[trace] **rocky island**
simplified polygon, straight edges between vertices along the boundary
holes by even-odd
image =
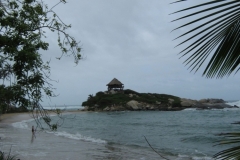
[[[120,91],[122,92],[111,90],[112,91],[99,92],[94,95],[89,95],[87,101],[83,102],[82,105],[85,111],[123,111],[127,110],[132,111],[177,111],[182,110],[187,108],[206,109],[212,109],[235,108],[239,108],[236,106],[231,106],[225,103],[225,101],[221,99],[209,99],[195,100],[177,97],[172,95],[152,93],[139,93],[132,90],[129,89],[125,90]]]
[[[235,108],[239,108],[236,106],[231,106],[225,103],[225,101],[221,99],[211,99],[193,100],[165,94],[149,93],[139,93],[135,91],[128,89],[124,90],[124,85],[118,80],[115,77],[112,81],[107,84],[109,90],[102,92],[98,92],[94,95],[89,95],[87,101],[83,102],[82,105],[85,111],[123,111],[127,110],[132,111],[148,111],[146,110],[155,111],[177,111],[189,108],[204,109],[212,109]]]

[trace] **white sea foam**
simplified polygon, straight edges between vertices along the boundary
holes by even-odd
[[[199,156],[200,157],[196,156],[192,157],[188,155],[183,155],[179,154],[177,159],[175,160],[212,160],[212,157],[204,156],[205,157]]]
[[[187,108],[182,111],[196,111],[198,109],[194,108]]]
[[[235,110],[239,110],[240,109],[240,99],[239,101],[229,102],[225,103],[232,106],[238,106],[239,108],[225,108],[222,110],[227,111],[232,110],[230,111]],[[195,111],[198,109],[194,108],[187,108],[182,111]],[[220,110],[218,109],[210,109],[213,110]]]
[[[238,101],[231,102],[225,103],[232,106],[236,105],[236,106],[240,107],[240,100]]]
[[[54,109],[69,110],[79,110],[77,109],[81,110],[85,108],[84,107],[79,105],[60,105],[52,107],[50,106],[45,106],[42,108],[50,110]]]
[[[240,108],[224,108],[223,111],[240,111]]]
[[[27,123],[32,121],[35,119],[28,119],[30,120],[25,120],[18,122],[12,123],[12,126],[16,128],[27,129],[31,129],[29,128]]]
[[[100,139],[96,139],[91,137],[84,136],[78,133],[74,134],[68,133],[64,131],[62,132],[49,132],[47,133],[52,133],[56,135],[56,136],[60,136],[68,138],[77,140],[81,140],[90,142],[99,143],[108,143],[105,141]]]
[[[99,143],[108,143],[105,141],[100,139],[96,139],[91,137],[84,136],[78,133],[74,134],[71,134],[64,131],[62,132],[53,132],[47,131],[47,133],[52,133],[56,135],[56,136],[60,136],[68,138],[77,140],[81,140],[90,142]],[[32,121],[35,119],[28,119],[30,120],[25,120],[18,122],[12,123],[12,126],[16,128],[25,129],[30,130],[29,125],[27,123]]]
[[[36,157],[45,156],[47,155],[47,152],[39,152],[41,151],[31,153],[24,151],[17,151],[15,152],[19,155],[22,155],[26,157],[32,156]]]
[[[193,160],[212,160],[212,157],[192,157]]]

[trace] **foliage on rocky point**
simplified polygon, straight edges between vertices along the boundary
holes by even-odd
[[[149,93],[139,93],[135,91],[128,89],[121,93],[113,93],[115,94],[104,92],[98,92],[94,95],[96,96],[90,95],[89,95],[88,99],[82,103],[82,106],[87,106],[92,107],[96,106],[99,108],[106,108],[104,107],[115,105],[126,106],[126,105],[129,101],[133,100],[137,101],[141,103],[152,104],[156,104],[156,102],[160,102],[162,104],[167,104],[169,103],[169,99],[173,99],[174,100],[172,106],[172,107],[179,106],[177,107],[181,106],[181,102],[179,97],[174,96],[165,94]]]

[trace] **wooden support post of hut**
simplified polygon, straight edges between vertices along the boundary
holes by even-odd
[[[112,81],[107,84],[108,88],[108,91],[112,90],[120,92],[122,92],[124,87],[124,83],[123,85],[119,80],[118,81],[115,77]]]

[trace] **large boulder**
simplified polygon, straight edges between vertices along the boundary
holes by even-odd
[[[104,108],[103,111],[110,111],[110,108],[108,106]]]
[[[119,105],[117,105],[112,107],[111,106],[111,111],[122,111],[126,110],[123,106]]]
[[[206,109],[219,109],[230,108],[234,108],[236,107],[223,103],[212,103],[214,104],[208,103],[203,103],[205,104],[200,104],[202,105],[197,107],[197,108]]]
[[[201,99],[197,102],[202,103],[208,103],[208,99]]]
[[[132,98],[133,96],[133,94],[129,94],[129,97]]]
[[[226,102],[222,99],[216,99],[210,98],[212,99],[202,99],[197,102],[204,103],[208,103],[212,104],[219,103],[224,103]]]
[[[89,106],[85,106],[83,110],[84,111],[88,111],[89,110]]]
[[[168,100],[169,104],[172,104],[174,101],[174,99],[169,98]]]
[[[196,106],[197,102],[196,100],[187,99],[185,98],[181,98],[181,106],[184,107],[189,108],[187,107],[192,107]]]
[[[119,92],[112,90],[111,90],[110,89],[109,94],[115,94]]]
[[[132,100],[128,102],[127,105],[128,107],[134,110],[139,110],[140,104],[140,103],[134,100]]]
[[[159,105],[162,103],[158,101],[157,102],[156,100],[156,104]]]

